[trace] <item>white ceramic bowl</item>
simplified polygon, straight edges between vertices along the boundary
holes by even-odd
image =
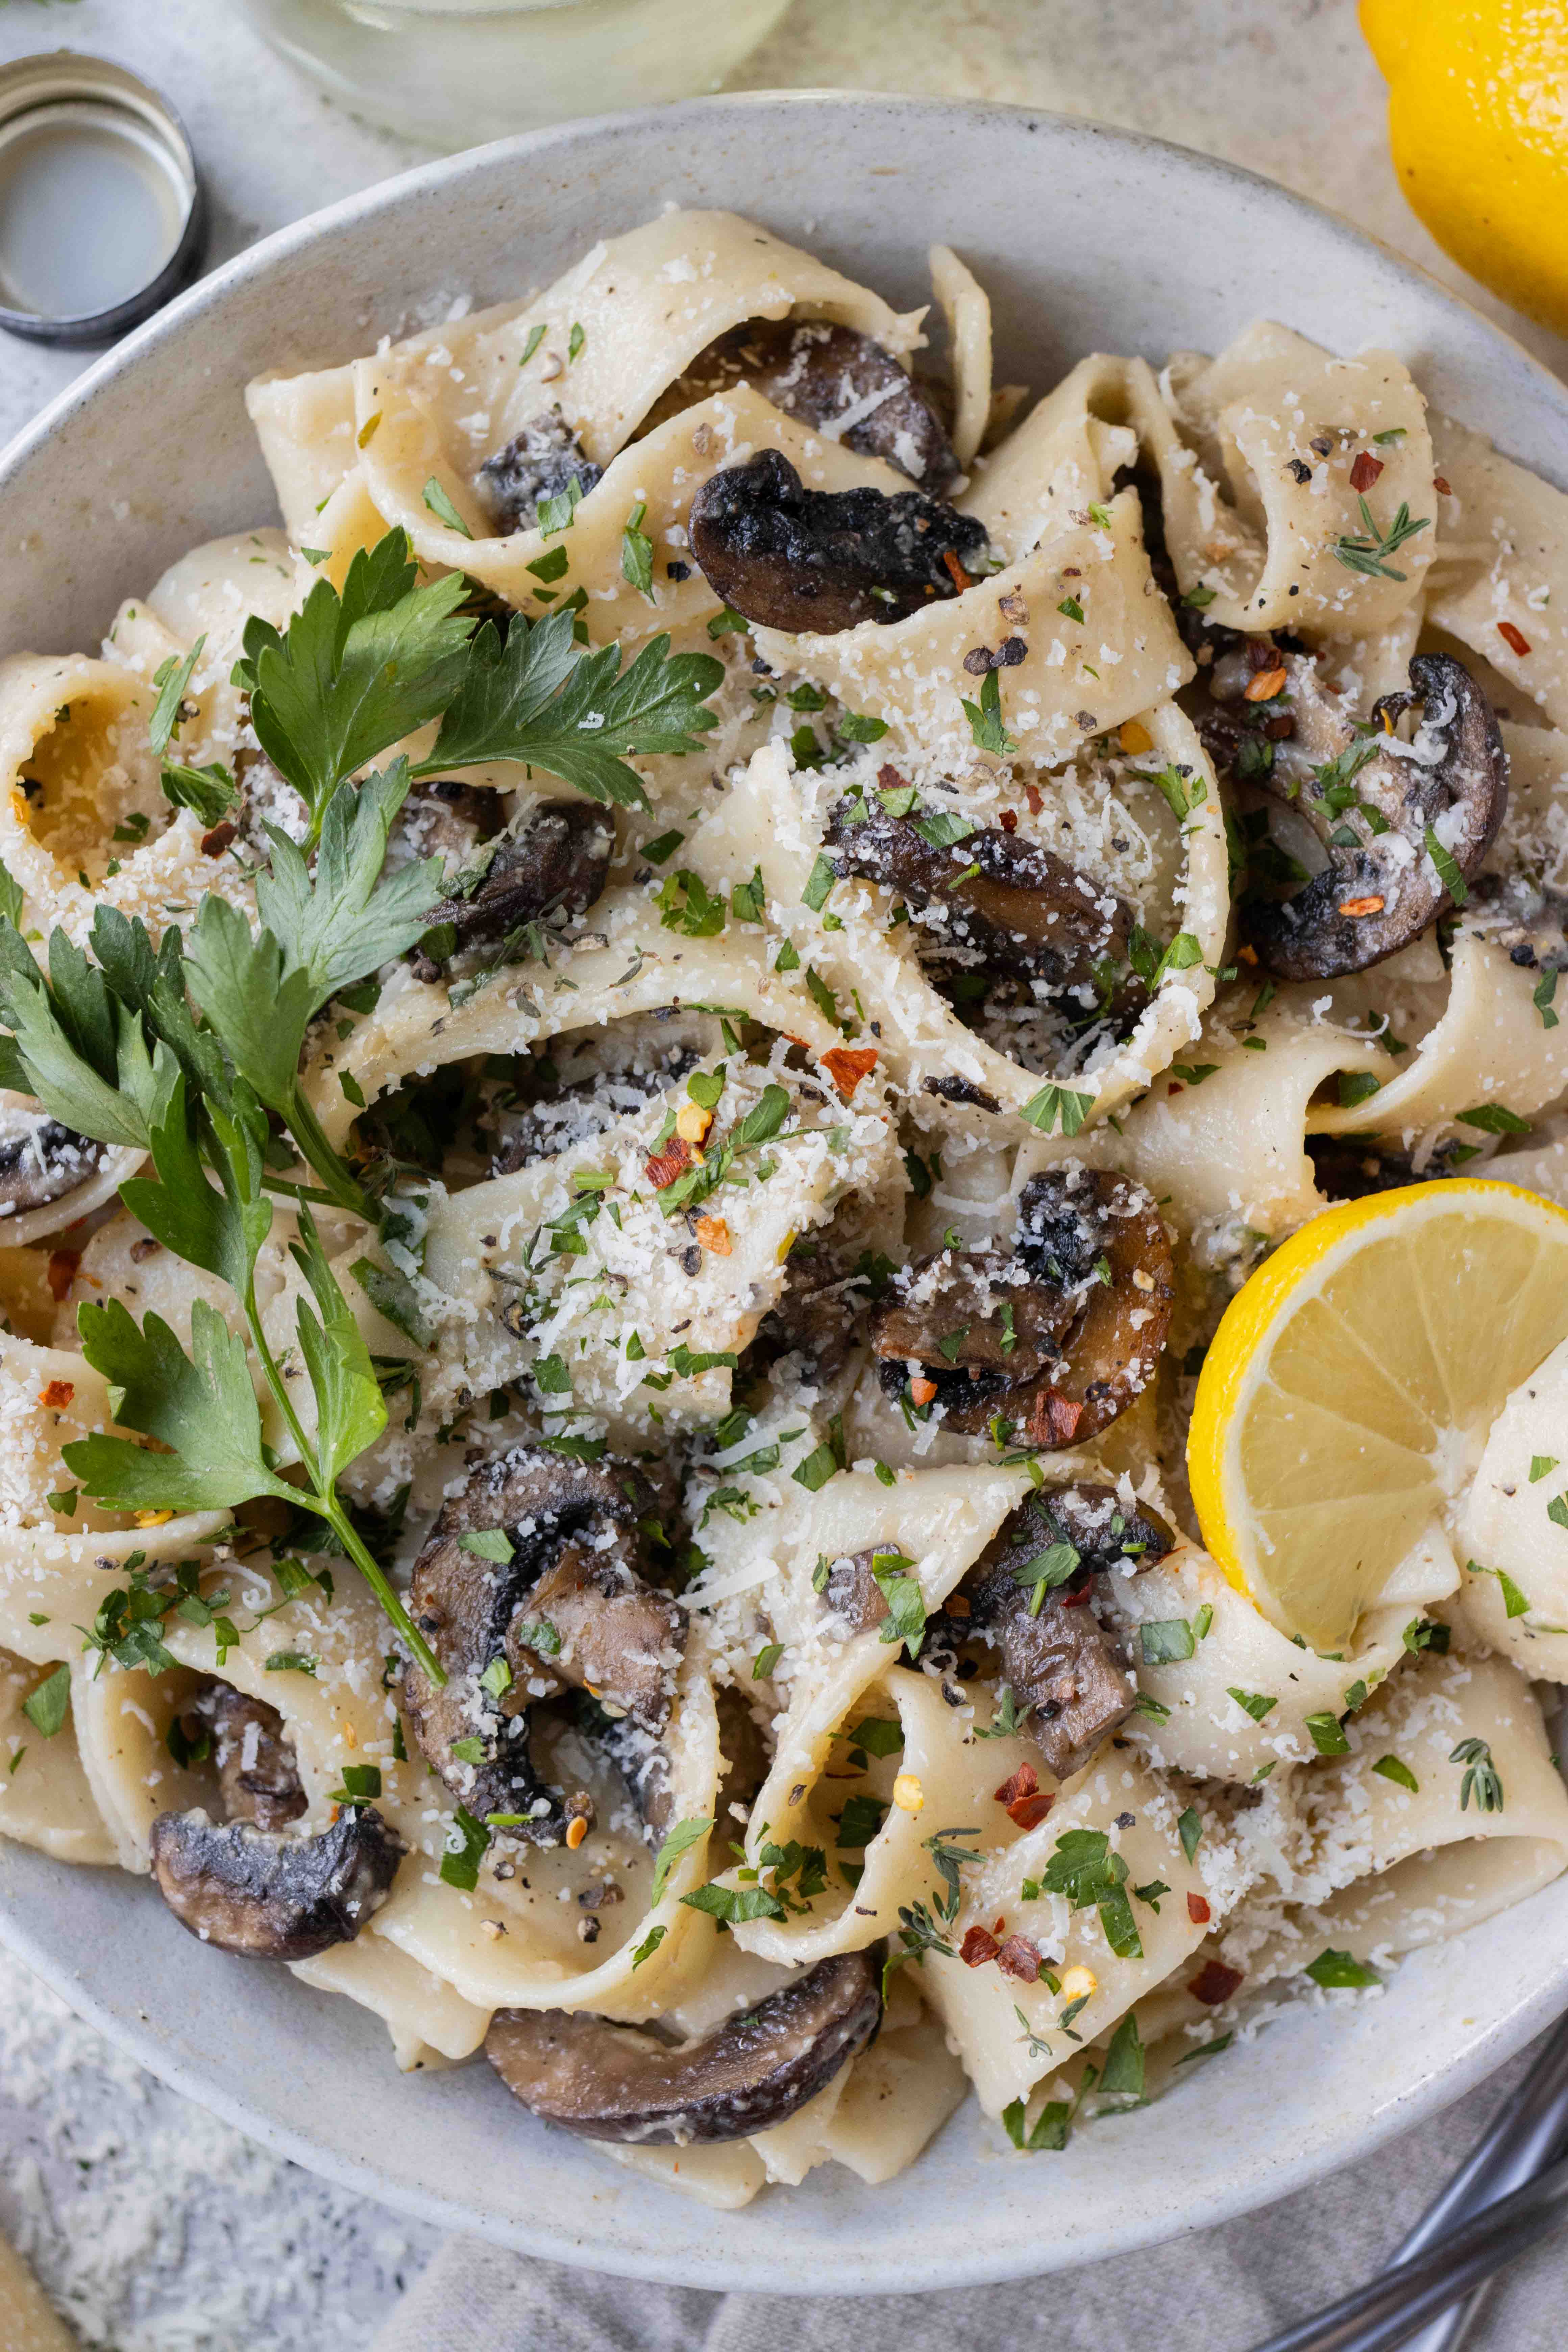
[[[1212,350],[1262,311],[1341,351],[1390,344],[1408,361],[1436,404],[1487,431],[1511,455],[1568,488],[1568,390],[1450,295],[1331,216],[1247,173],[1157,142],[1022,110],[872,97],[795,94],[723,99],[539,134],[452,158],[377,188],[270,238],[200,285],[108,357],[38,420],[0,465],[0,650],[91,646],[117,605],[192,543],[268,516],[271,492],[241,402],[245,380],[263,368],[345,358],[440,289],[489,300],[548,280],[603,233],[636,224],[666,201],[740,208],[908,305],[926,299],[926,245],[947,240],[973,265],[997,305],[999,377],[1047,386],[1085,351]],[[380,2022],[269,1968],[202,1949],[143,1883],[0,1846],[0,1936],[75,2007],[157,2074],[284,2155],[421,2217],[573,2263],[687,2284],[817,2294],[946,2288],[1073,2264],[1222,2220],[1300,2186],[1455,2099],[1568,2005],[1568,1878],[1460,1940],[1415,1956],[1377,2000],[1301,2007],[1149,2109],[1079,2132],[1065,2156],[1017,2161],[967,2106],[908,2172],[876,2191],[831,2166],[734,2215],[715,2214],[635,2179],[524,2115],[484,2064],[430,2076],[398,2077]]]

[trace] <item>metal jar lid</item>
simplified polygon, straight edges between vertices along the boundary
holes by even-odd
[[[118,63],[63,49],[17,59],[0,68],[0,328],[32,340],[60,344],[96,344],[117,339],[167,301],[195,270],[205,241],[205,198],[194,152],[178,114],[158,92]]]

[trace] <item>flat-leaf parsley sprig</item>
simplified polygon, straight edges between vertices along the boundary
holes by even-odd
[[[388,1413],[368,1347],[325,1257],[308,1204],[299,1203],[299,1238],[289,1248],[312,1296],[297,1307],[297,1337],[317,1407],[314,1440],[307,1434],[263,1326],[254,1286],[258,1256],[270,1232],[275,1209],[262,1190],[268,1123],[258,1100],[241,1078],[234,1081],[227,1107],[205,1106],[203,1161],[181,1072],[150,1137],[157,1183],[137,1177],[121,1187],[126,1206],[167,1249],[225,1281],[240,1300],[254,1355],[295,1446],[306,1485],[281,1477],[266,1443],[245,1345],[206,1299],[194,1301],[190,1356],[167,1324],[150,1311],[140,1328],[121,1301],[83,1305],[77,1313],[84,1356],[110,1384],[116,1421],[170,1449],[158,1453],[100,1432],[65,1446],[62,1458],[85,1492],[114,1509],[226,1510],[261,1496],[273,1496],[325,1520],[425,1672],[439,1684],[445,1678],[384,1572],[357,1532],[336,1489],[336,1478],[383,1433]]]
[[[411,766],[415,780],[506,760],[541,768],[602,803],[647,808],[647,794],[626,755],[685,754],[718,722],[706,702],[724,678],[723,665],[708,654],[670,655],[668,635],[655,635],[623,672],[617,645],[589,650],[574,643],[574,614],[563,610],[532,622],[514,614],[503,637],[493,623],[457,610],[469,593],[464,576],[453,573],[420,588],[405,533],[395,530],[353,559],[341,598],[329,580],[319,580],[285,633],[254,614],[247,622],[233,681],[249,692],[251,723],[263,751],[306,803],[311,823],[302,848],[312,848],[333,795],[345,779],[434,718],[442,721],[430,753]]]
[[[402,1229],[397,1202],[376,1201],[327,1139],[299,1083],[305,1036],[328,1003],[414,946],[442,887],[437,859],[384,871],[392,827],[416,778],[503,759],[539,766],[601,802],[647,804],[626,753],[680,753],[699,747],[723,667],[709,656],[668,656],[668,638],[654,638],[623,673],[619,647],[578,648],[570,614],[477,628],[460,575],[420,584],[405,534],[395,530],[351,562],[342,593],[320,579],[285,632],[252,616],[234,680],[247,692],[257,741],[309,812],[301,842],[267,824],[267,855],[254,871],[258,928],[216,893],[205,898],[188,945],[176,927],[155,946],[142,923],[100,905],[85,950],[57,927],[40,965],[21,929],[22,895],[0,869],[0,1083],[36,1097],[55,1118],[95,1141],[149,1153],[154,1174],[121,1185],[124,1203],[174,1255],[225,1281],[241,1304],[250,1349],[205,1299],[193,1304],[190,1352],[154,1313],[139,1324],[118,1300],[78,1309],[84,1355],[109,1384],[116,1422],[166,1451],[100,1433],[67,1446],[64,1459],[86,1493],[114,1509],[225,1509],[268,1495],[323,1519],[427,1675],[445,1678],[337,1494],[338,1477],[385,1429],[384,1386],[314,1227],[311,1202],[356,1215],[385,1235]],[[306,1281],[295,1329],[316,1405],[315,1436],[308,1435],[259,1317],[254,1275],[281,1193],[299,1218],[291,1252]],[[252,1357],[289,1432],[305,1485],[285,1476],[263,1434]],[[440,721],[430,757],[364,773],[372,761],[432,719]],[[184,677],[176,671],[160,702],[161,754],[173,733]],[[217,769],[201,775],[231,805],[239,789]],[[316,1181],[296,1181],[280,1128]]]

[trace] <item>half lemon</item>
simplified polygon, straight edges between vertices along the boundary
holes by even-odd
[[[1309,1222],[1258,1268],[1229,1304],[1202,1368],[1188,1439],[1189,1482],[1205,1545],[1226,1575],[1278,1627],[1321,1652],[1347,1647],[1358,1620],[1415,1548],[1444,1518],[1474,1474],[1489,1429],[1510,1394],[1568,1334],[1568,1211],[1505,1182],[1456,1178],[1348,1202]]]

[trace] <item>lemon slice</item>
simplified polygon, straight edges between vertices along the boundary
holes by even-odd
[[[1568,1212],[1519,1188],[1495,1181],[1447,1179],[1347,1202],[1309,1222],[1257,1270],[1228,1307],[1202,1368],[1187,1444],[1191,1490],[1206,1547],[1228,1577],[1279,1629],[1321,1651],[1346,1647],[1361,1613],[1469,1484],[1491,1423],[1510,1393],[1568,1334]]]

